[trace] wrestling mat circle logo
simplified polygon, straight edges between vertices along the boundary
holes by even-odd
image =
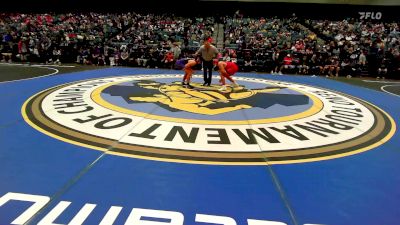
[[[202,81],[200,76],[192,77],[192,87],[181,85],[182,75],[135,75],[100,78],[65,84],[45,90],[29,98],[22,107],[23,118],[34,128],[48,135],[63,141],[121,156],[164,161],[204,164],[243,165],[283,164],[315,161],[343,157],[372,149],[386,142],[394,134],[395,128],[393,119],[381,109],[365,101],[342,93],[302,84],[253,78],[235,77],[240,86],[221,91],[219,85],[201,86]]]

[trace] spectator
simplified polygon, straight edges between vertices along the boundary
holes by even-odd
[[[291,54],[287,54],[284,58],[283,60],[283,64],[280,68],[279,73],[279,75],[282,75],[282,70],[285,69],[292,69],[296,67],[293,64],[293,58]]]
[[[365,66],[366,64],[366,57],[363,51],[362,51],[359,57],[359,65],[361,66]]]
[[[170,51],[168,51],[165,55],[163,61],[165,69],[166,68],[170,68],[171,70],[174,64],[174,56],[172,52]]]
[[[176,43],[173,43],[173,46],[170,51],[173,53],[173,58],[175,63],[178,59],[179,59],[181,54],[181,50],[178,44],[179,43],[174,42]]]
[[[61,50],[59,49],[56,48],[58,47],[54,47],[52,55],[53,55],[53,59],[51,60],[55,63],[53,64],[61,65],[60,59],[61,57]]]

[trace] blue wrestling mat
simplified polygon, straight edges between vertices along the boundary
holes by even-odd
[[[183,87],[181,71],[124,68],[108,68],[5,83],[0,83],[0,98],[2,109],[0,120],[1,143],[0,154],[0,224],[58,224],[184,225],[205,224],[244,225],[324,224],[329,225],[397,225],[400,220],[400,169],[399,134],[396,130],[400,116],[400,97],[319,77],[286,76],[240,73],[234,76],[240,86],[220,91],[216,75],[210,88],[201,86],[203,82],[199,72],[192,79],[193,88]]]

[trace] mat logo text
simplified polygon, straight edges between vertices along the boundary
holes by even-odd
[[[124,224],[127,225],[184,225],[185,216],[180,212],[137,208],[133,208],[130,213]],[[11,224],[22,225],[27,223],[45,206],[51,201],[49,196],[25,194],[21,193],[8,192],[0,198],[0,212],[7,202],[14,201],[19,201],[32,202],[32,205],[11,222]],[[72,203],[68,201],[61,201],[56,205],[38,222],[38,225],[48,225],[55,224],[54,222],[68,207]],[[197,224],[207,223],[208,224],[235,225],[237,224],[233,218],[224,216],[201,214],[196,214],[194,219]],[[68,224],[72,225],[81,225],[90,215],[97,205],[86,203],[72,219]],[[99,225],[112,225],[124,207],[118,206],[111,206],[108,211],[102,219]],[[286,223],[282,222],[261,220],[247,219],[247,225],[285,225]],[[318,225],[316,224],[303,224],[306,225]]]

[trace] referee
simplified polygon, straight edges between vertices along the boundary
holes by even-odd
[[[195,54],[201,56],[203,64],[204,82],[203,86],[210,86],[211,84],[213,65],[213,59],[217,56],[218,52],[217,48],[215,46],[211,45],[212,40],[210,37],[206,37],[208,38],[205,38],[204,43]]]

